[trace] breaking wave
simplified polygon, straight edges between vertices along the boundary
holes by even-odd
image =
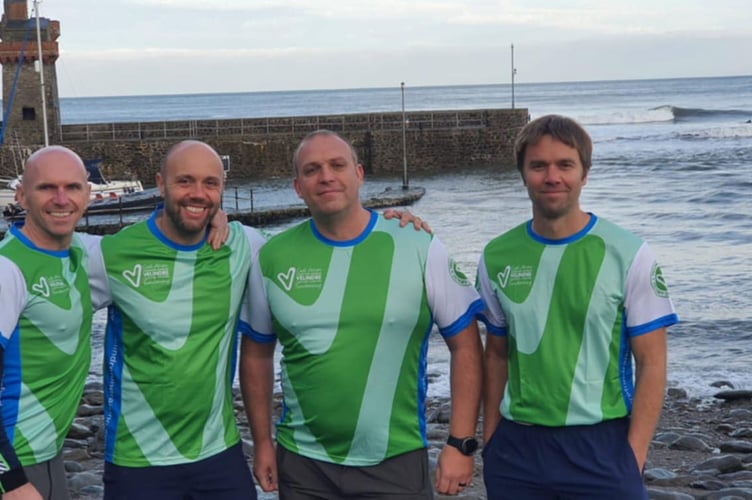
[[[633,124],[676,121],[698,121],[712,119],[728,119],[737,121],[741,124],[752,123],[752,111],[735,109],[725,110],[719,110],[696,108],[686,108],[669,105],[664,105],[644,110],[624,110],[606,114],[581,116],[580,121],[586,125]]]

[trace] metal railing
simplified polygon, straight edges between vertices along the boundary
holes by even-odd
[[[299,134],[318,129],[324,128],[343,133],[371,131],[387,131],[402,130],[402,118],[401,113],[381,113],[373,114],[335,115],[295,117],[206,120],[183,120],[152,122],[130,122],[62,125],[62,142],[91,141],[134,141],[227,136],[252,136],[278,134]],[[407,130],[440,129],[461,129],[484,128],[487,124],[487,113],[483,110],[469,110],[465,111],[450,111],[416,112],[407,114]]]

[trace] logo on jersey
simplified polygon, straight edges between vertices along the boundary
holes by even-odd
[[[122,273],[123,277],[134,287],[137,288],[140,286],[142,273],[142,264],[136,264],[132,270],[124,270]]]
[[[459,268],[455,260],[450,258],[449,265],[449,269],[450,275],[454,281],[460,285],[465,286],[470,286],[471,282],[463,272],[459,270]]]
[[[668,298],[668,288],[661,270],[660,266],[655,262],[651,271],[651,285],[655,293],[659,297],[664,298]]]
[[[34,283],[31,287],[32,291],[38,295],[48,298],[54,295],[62,293],[69,293],[69,288],[67,282],[60,276],[50,276],[46,277],[41,277],[38,283]]]
[[[296,269],[294,267],[290,267],[286,273],[278,273],[277,278],[284,289],[289,292],[292,288],[293,282],[294,282],[295,274]]]
[[[50,290],[49,285],[45,277],[41,277],[39,283],[32,284],[32,291],[47,298],[50,296]]]
[[[504,269],[504,271],[497,274],[497,278],[502,289],[506,287],[510,273],[511,273],[511,266],[507,265]]]
[[[171,279],[168,264],[136,264],[131,270],[127,269],[122,272],[122,276],[136,289],[142,286],[153,285],[169,284]]]
[[[508,286],[531,286],[533,279],[533,266],[523,265],[515,266],[507,265],[502,272],[497,273],[497,279],[501,288],[504,289]]]
[[[322,285],[322,278],[323,274],[321,269],[304,268],[298,269],[294,267],[290,267],[286,273],[277,273],[277,279],[285,291],[289,292],[294,288],[298,289],[305,288],[320,288]]]

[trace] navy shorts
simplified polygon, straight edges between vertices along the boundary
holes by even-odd
[[[251,473],[242,451],[241,444],[238,444],[218,454],[200,461],[183,464],[163,466],[135,467],[125,467],[106,462],[104,474],[104,500],[256,500],[257,496]]]
[[[595,425],[554,427],[521,424],[502,419],[483,450],[484,468],[484,478],[489,500],[555,500],[595,499],[647,500],[647,493],[632,449],[627,440],[629,418],[603,422]]]

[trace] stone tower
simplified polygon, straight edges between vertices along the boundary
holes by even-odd
[[[4,11],[0,24],[0,64],[2,64],[3,113],[4,145],[13,144],[44,145],[44,124],[40,74],[37,69],[39,56],[36,18],[28,13],[27,0],[4,0]],[[55,63],[59,55],[57,39],[60,33],[60,22],[40,17],[39,22],[41,45],[47,120],[47,130],[50,144],[60,143],[61,137],[61,127],[56,69]]]

